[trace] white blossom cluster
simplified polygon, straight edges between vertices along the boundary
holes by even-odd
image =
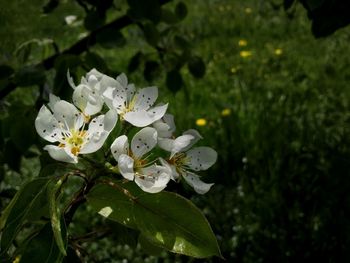
[[[111,153],[117,164],[112,171],[117,171],[127,180],[134,181],[144,192],[155,193],[164,189],[170,180],[178,181],[183,178],[197,193],[203,194],[207,192],[213,184],[204,183],[195,172],[208,169],[216,162],[217,154],[211,147],[192,147],[202,137],[196,130],[190,129],[177,138],[174,134],[176,129],[173,116],[165,113],[169,104],[155,104],[158,96],[158,87],[151,87],[136,89],[134,84],[129,83],[125,74],[121,74],[115,79],[93,69],[81,79],[80,84],[76,86],[68,71],[68,82],[74,90],[72,98],[73,104],[59,98],[51,93],[47,107],[43,104],[35,121],[36,130],[41,137],[54,144],[46,145],[44,148],[54,160],[70,163],[78,163],[78,156],[82,154],[88,154],[98,151],[104,144],[119,119],[141,129],[133,137],[130,143],[126,134],[117,137],[110,147]],[[169,153],[164,156],[155,157],[152,151],[157,147]],[[102,113],[104,104],[109,108],[105,114]]]

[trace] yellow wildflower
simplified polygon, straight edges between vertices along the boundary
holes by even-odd
[[[14,260],[13,263],[19,263],[20,261],[21,256],[17,256]]]
[[[229,116],[231,114],[231,110],[232,109],[226,108],[222,110],[221,115],[225,117],[225,116]]]
[[[252,56],[252,52],[250,51],[240,51],[240,55],[243,59],[244,58]]]
[[[252,13],[252,9],[248,7],[246,8],[245,9],[245,13],[248,14]]]
[[[241,46],[247,46],[247,41],[243,39],[241,39],[240,41],[239,39],[238,45]]]
[[[279,49],[275,49],[274,53],[276,53],[274,54],[278,56],[282,55],[283,52],[282,49],[278,48]]]
[[[196,120],[196,125],[199,126],[205,126],[207,123],[206,119],[202,118],[200,118]]]

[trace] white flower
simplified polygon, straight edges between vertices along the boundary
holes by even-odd
[[[208,184],[201,181],[199,176],[193,172],[196,171],[206,170],[216,162],[217,156],[216,151],[209,147],[197,147],[190,149],[198,140],[202,138],[196,130],[187,130],[183,135],[173,139],[166,138],[164,139],[160,139],[159,146],[165,150],[171,153],[170,157],[167,161],[172,170],[172,179],[175,180],[181,176],[199,194],[204,194],[209,191],[210,187],[214,184]]]
[[[58,145],[48,145],[44,147],[52,158],[61,161],[71,163],[78,163],[78,154],[87,154],[95,152],[101,148],[107,137],[117,122],[117,113],[111,110],[104,115],[100,115],[91,120],[87,130],[84,129],[86,125],[83,114],[72,104],[60,99],[54,95],[50,94],[49,108],[44,105],[41,108],[35,122],[35,126],[38,133],[41,137],[50,142],[58,142]]]
[[[148,153],[157,145],[157,132],[154,128],[148,127],[142,129],[137,133],[136,133],[131,142],[131,149],[129,149],[129,144],[127,136],[123,135],[115,139],[115,140],[111,146],[111,151],[113,156],[118,163],[119,170],[123,177],[129,180],[135,180],[135,182],[144,192],[155,193],[162,191],[166,186],[170,179],[170,175],[171,171],[168,166],[163,166],[150,163],[147,160],[150,155],[143,157]]]
[[[126,121],[137,127],[144,127],[149,125],[163,117],[167,109],[168,104],[158,106],[151,108],[155,102],[158,96],[158,87],[149,87],[141,89],[136,92],[134,84],[128,84],[127,78],[125,74],[122,74],[117,77],[116,86],[109,86],[103,94],[105,98],[105,102],[109,108],[114,109],[117,111],[121,118],[121,119]]]
[[[174,116],[170,114],[164,114],[164,115],[161,119],[157,121],[152,124],[155,129],[156,129],[158,134],[158,138],[171,138],[176,130],[176,128],[174,120]]]
[[[67,73],[67,78],[70,85],[74,90],[73,95],[73,102],[84,114],[87,120],[88,120],[90,116],[96,114],[101,111],[103,106],[104,102],[102,95],[108,86],[113,85],[116,81],[112,78],[106,75],[101,73],[95,69],[93,69],[87,73],[86,77],[82,77],[81,82],[78,86],[75,85],[73,79],[70,75],[69,70]]]

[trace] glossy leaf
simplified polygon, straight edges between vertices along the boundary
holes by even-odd
[[[98,184],[90,192],[87,197],[87,201],[90,206],[97,212],[104,217],[115,221],[128,227],[133,228],[137,228],[133,218],[132,209],[133,204],[126,192],[124,193],[122,188],[118,190],[110,186],[102,184]]]
[[[145,237],[157,245],[165,248],[170,251],[195,257],[202,258],[213,256],[221,256],[216,238],[208,222],[199,209],[193,205],[190,201],[174,193],[166,192],[162,192],[157,194],[146,194],[139,196],[133,207],[134,218],[138,228]]]
[[[46,187],[49,181],[49,178],[38,178],[24,185],[18,192],[5,210],[0,220],[0,226],[4,226],[0,245],[1,253],[4,253],[10,246],[13,240],[19,231],[23,223],[30,215],[31,210],[40,199],[40,195],[46,195]]]
[[[208,222],[198,208],[197,208],[188,200],[176,194],[168,192],[163,192],[156,194],[146,194],[128,184],[124,184],[112,183],[112,185],[98,185],[94,187],[87,197],[89,203],[95,211],[105,217],[118,222],[126,226],[140,230],[142,234],[153,245],[159,246],[173,252],[200,258],[215,256],[221,256],[219,248],[215,237]]]

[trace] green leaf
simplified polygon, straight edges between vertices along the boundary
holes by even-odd
[[[12,75],[14,72],[13,68],[7,65],[0,65],[0,79],[5,79]]]
[[[166,76],[166,84],[169,90],[175,93],[181,89],[184,83],[181,75],[179,71],[177,70],[173,70],[169,72],[168,72]]]
[[[138,243],[140,244],[142,248],[147,254],[154,255],[156,256],[160,254],[163,250],[162,248],[154,244],[142,234],[140,234],[138,239]]]
[[[138,52],[131,58],[129,63],[128,66],[128,72],[131,73],[137,70],[138,67],[140,66],[143,55],[144,54],[140,51]]]
[[[114,29],[105,29],[97,34],[96,36],[96,40],[103,48],[110,49],[123,46],[126,44],[126,40],[122,33],[118,30]]]
[[[153,23],[147,23],[142,27],[145,37],[146,41],[152,46],[156,47],[158,43],[160,38],[160,35],[156,27]]]
[[[128,4],[130,8],[128,11],[129,16],[136,20],[149,20],[155,23],[159,23],[161,16],[161,8],[159,0],[141,0],[143,1],[135,0],[127,0]]]
[[[194,257],[203,258],[215,255],[220,257],[221,255],[216,238],[207,220],[198,208],[188,200],[174,193],[166,192],[162,192],[157,194],[146,194],[139,196],[133,207],[134,220],[142,234],[154,244],[165,248],[170,251]]]
[[[18,192],[5,210],[0,220],[0,226],[4,226],[0,246],[1,250],[1,254],[7,251],[11,244],[13,240],[19,231],[24,221],[31,215],[30,213],[32,208],[40,198],[41,195],[46,195],[46,187],[49,181],[49,178],[38,178],[29,182],[22,187]]]
[[[59,200],[60,199],[56,200],[56,196],[58,195],[63,182],[64,182],[66,178],[65,176],[61,178],[54,184],[49,184],[48,191],[48,197],[50,212],[51,224],[55,240],[57,245],[59,249],[63,255],[66,255],[66,251],[65,244],[66,242],[63,241],[63,238],[66,240],[67,238],[65,235],[62,239],[61,222],[61,213],[60,209],[58,205]]]
[[[92,31],[97,29],[101,27],[105,24],[106,18],[105,14],[102,13],[102,14],[96,11],[89,11],[84,19],[84,26],[87,30]]]
[[[87,196],[87,203],[97,212],[104,217],[115,221],[128,227],[132,228],[137,229],[136,224],[133,217],[132,210],[133,203],[130,201],[130,197],[128,197],[127,192],[123,193],[123,188],[120,188],[120,191],[115,189],[110,186],[102,184],[98,184],[93,188]],[[121,187],[117,185],[117,183],[116,186]]]
[[[40,85],[44,83],[46,78],[44,69],[41,67],[33,65],[29,66],[25,66],[21,68],[15,73],[14,78],[15,83],[19,86],[26,87],[24,86]]]
[[[154,80],[156,77],[160,75],[160,71],[161,69],[159,63],[155,61],[147,61],[145,64],[144,73],[143,71],[144,77],[145,79],[150,82]]]
[[[205,75],[205,71],[206,69],[205,65],[203,61],[200,57],[196,56],[193,56],[188,63],[188,67],[191,74],[196,78],[201,78]]]
[[[188,13],[186,4],[182,3],[184,2],[180,2],[176,5],[175,9],[175,13],[181,21],[183,19],[187,16],[187,12]]]
[[[38,262],[53,263],[62,262],[63,256],[56,244],[53,232],[50,224],[46,224],[37,235],[35,235],[28,241],[20,261],[25,263],[30,262]],[[65,235],[66,229],[64,227],[62,231]]]
[[[169,24],[174,24],[178,22],[179,20],[177,16],[170,10],[166,8],[163,7],[161,10],[161,20],[166,23]]]
[[[102,72],[106,72],[108,71],[108,67],[105,61],[101,56],[96,53],[92,52],[87,52],[84,57],[84,61],[87,67],[90,68],[95,68],[100,71]]]
[[[111,183],[108,185],[96,185],[92,190],[87,197],[88,202],[92,207],[96,211],[106,218],[116,221],[126,226],[140,230],[142,234],[151,244],[164,248],[170,251],[194,257],[203,258],[216,255],[220,257],[221,255],[216,239],[208,222],[200,210],[196,207],[188,200],[176,194],[168,192],[163,192],[156,194],[148,194],[144,193],[139,189],[135,188],[135,184],[125,184]]]

